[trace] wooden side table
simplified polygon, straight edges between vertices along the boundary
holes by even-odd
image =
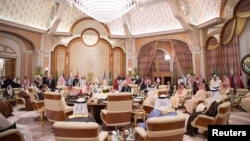
[[[134,115],[134,127],[138,126],[137,125],[137,121],[139,115],[140,116],[141,115],[143,119],[144,123],[145,122],[146,116],[146,112],[142,109],[138,110],[132,110],[132,112]]]

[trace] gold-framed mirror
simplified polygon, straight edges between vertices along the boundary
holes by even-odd
[[[85,45],[90,46],[94,46],[98,43],[99,39],[99,35],[98,31],[94,30],[96,29],[90,28],[85,29],[82,33],[82,40]]]
[[[243,71],[247,74],[250,74],[250,54],[249,54],[244,57],[243,58],[241,61],[241,67]]]

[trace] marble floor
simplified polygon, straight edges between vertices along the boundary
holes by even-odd
[[[33,140],[34,141],[55,141],[54,136],[54,134],[52,128],[52,123],[48,121],[41,127],[40,122],[35,120],[34,119],[34,118],[39,116],[39,113],[35,111],[18,111],[18,109],[23,105],[18,105],[20,106],[14,107],[14,109],[13,116],[8,117],[8,120],[12,122],[17,122],[15,123],[20,124],[28,126],[32,134]],[[250,124],[250,112],[243,112],[237,109],[233,108],[229,118],[229,124]],[[197,135],[193,137],[187,136],[189,135],[184,135],[183,141],[207,141],[207,138],[202,135]],[[183,109],[179,109],[177,112],[179,113],[177,114],[183,114],[188,118],[189,115],[183,113]]]

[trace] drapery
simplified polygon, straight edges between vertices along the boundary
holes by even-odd
[[[170,71],[170,65],[169,61],[164,59],[165,52],[159,49],[157,49],[154,56],[154,71],[157,72],[165,72]]]
[[[239,69],[240,63],[240,51],[239,38],[240,34],[244,31],[247,24],[247,21],[250,16],[250,1],[243,1],[237,6],[236,13],[236,17],[235,17],[230,20],[223,26],[221,34],[221,41],[220,45],[218,42],[218,45],[214,44],[214,41],[209,38],[207,43],[206,59],[207,69],[207,77],[212,73],[214,68],[217,68],[220,76],[225,75],[229,77],[233,76],[237,78],[234,79],[238,79],[241,76],[239,75],[241,70]],[[237,85],[237,86],[241,86],[240,81],[236,81]],[[213,67],[213,66],[217,66],[218,67]]]
[[[174,40],[172,40],[173,48],[174,51],[176,56],[177,61],[181,69],[182,73],[182,75],[186,75],[189,71],[189,70],[193,70],[192,58],[192,54],[188,46],[185,42]]]
[[[153,67],[155,51],[157,46],[157,41],[150,43],[146,45],[141,49],[139,54],[138,57],[138,61],[139,73],[142,77],[149,76],[151,77],[152,75],[152,67]]]

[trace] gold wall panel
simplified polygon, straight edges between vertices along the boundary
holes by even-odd
[[[60,48],[57,50],[56,60],[57,64],[56,62],[56,68],[58,75],[62,75],[64,73],[65,69],[65,61],[66,57],[65,50],[66,49]]]
[[[88,75],[88,73],[93,73],[93,79],[98,78],[100,79],[98,80],[102,80],[102,78],[105,71],[107,75],[108,74],[110,70],[109,68],[110,64],[110,52],[109,47],[105,44],[101,42],[97,42],[99,43],[93,47],[89,47],[78,41],[78,42],[73,43],[71,47],[70,46],[69,59],[69,71],[72,72],[73,76],[78,72],[79,76],[83,76],[87,77]]]
[[[201,58],[199,54],[195,54],[195,65],[196,63],[195,68],[196,75],[200,75],[201,73],[201,66],[200,65],[201,61],[200,63]]]

